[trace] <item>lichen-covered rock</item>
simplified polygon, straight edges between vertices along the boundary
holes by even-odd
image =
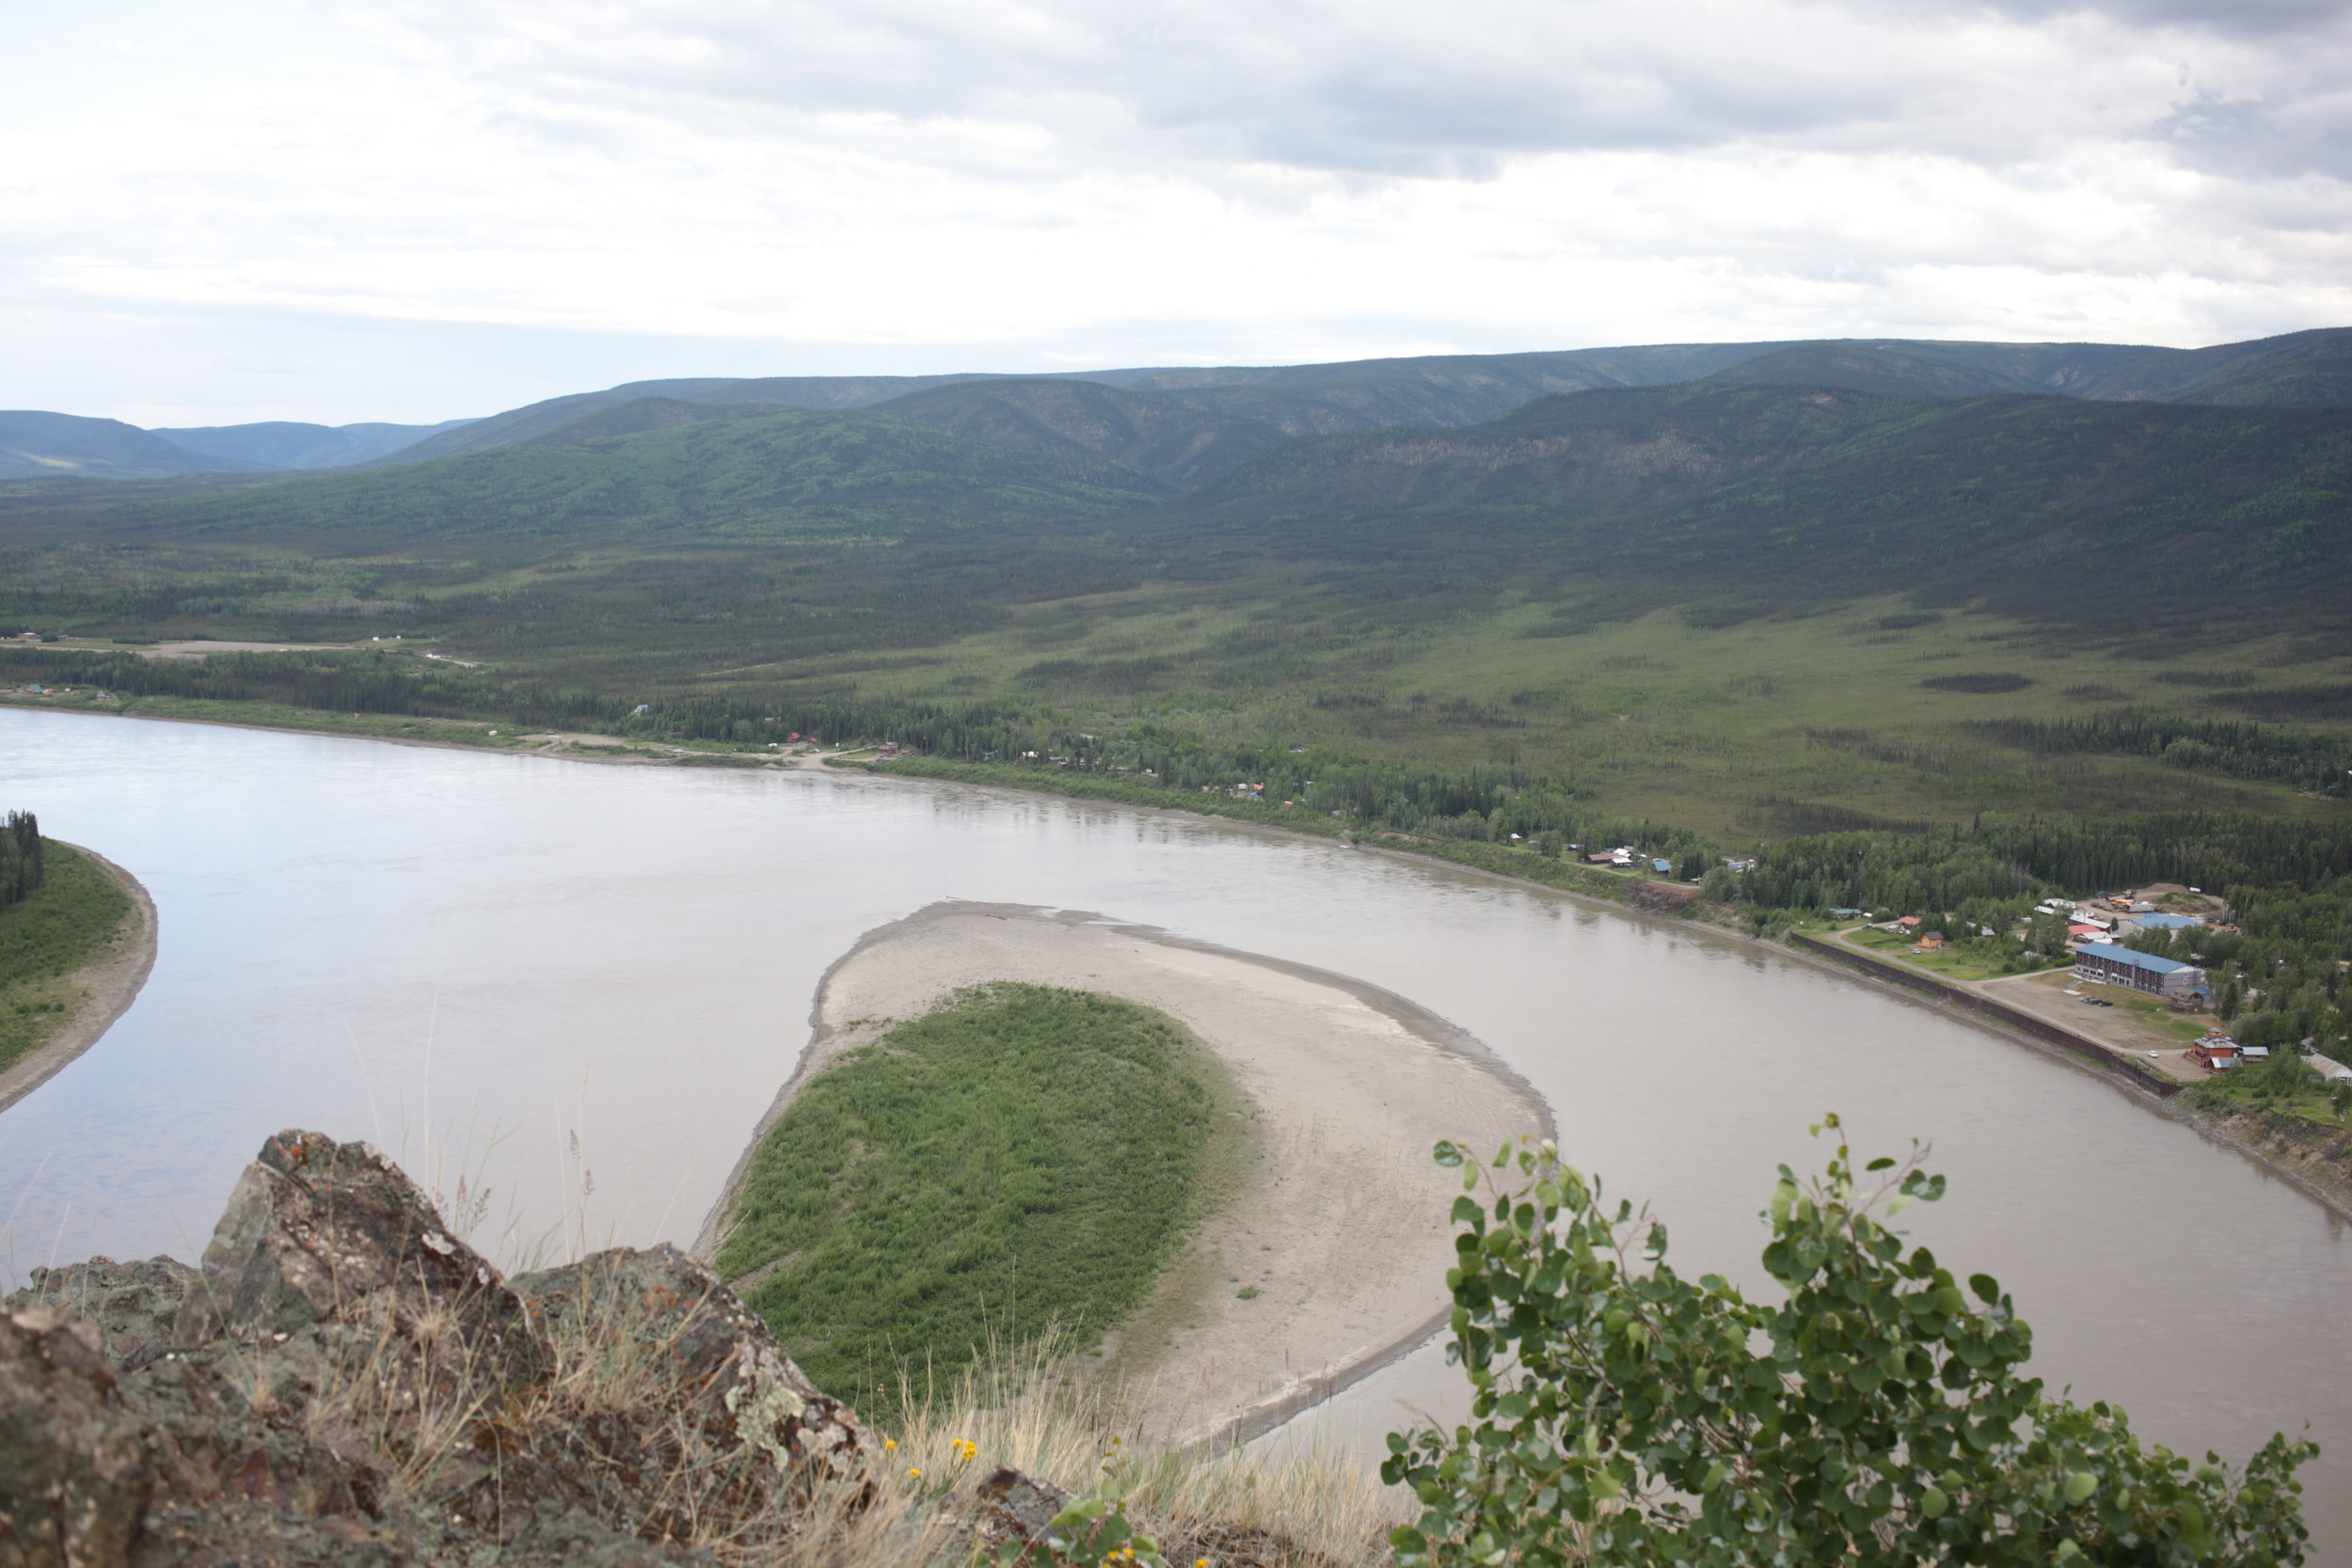
[[[548,1367],[545,1339],[532,1331],[527,1310],[487,1261],[448,1232],[430,1200],[393,1162],[364,1143],[341,1144],[317,1133],[288,1132],[272,1136],[242,1176],[203,1257],[201,1276],[175,1323],[174,1343],[189,1349],[223,1337],[246,1344],[271,1342],[317,1322],[336,1319],[367,1301],[377,1313],[404,1319],[395,1329],[462,1341],[471,1375],[511,1384],[544,1378]]]
[[[142,1364],[167,1350],[174,1321],[199,1275],[196,1270],[166,1256],[123,1264],[100,1256],[81,1263],[31,1270],[29,1288],[11,1300],[74,1316],[98,1329],[105,1354],[114,1361]]]
[[[517,1276],[512,1286],[560,1342],[583,1333],[627,1339],[641,1358],[631,1373],[664,1389],[663,1407],[693,1422],[707,1440],[762,1450],[776,1464],[809,1464],[834,1477],[849,1475],[873,1449],[873,1442],[846,1405],[818,1390],[775,1342],[766,1325],[711,1269],[666,1243],[651,1248],[604,1251],[563,1268]]]
[[[1011,1466],[1000,1466],[977,1485],[975,1492],[978,1543],[989,1549],[1001,1544],[1042,1544],[1048,1538],[1052,1522],[1071,1502],[1073,1494],[1054,1483],[1038,1480]]]
[[[114,1568],[128,1563],[155,1488],[154,1454],[137,1418],[125,1409],[97,1331],[86,1322],[35,1309],[0,1317],[0,1568]]]
[[[818,1487],[836,1508],[871,1494],[861,1469],[875,1446],[850,1410],[816,1389],[718,1276],[670,1247],[609,1252],[511,1284],[444,1226],[429,1200],[395,1165],[366,1145],[288,1132],[271,1138],[241,1179],[198,1272],[166,1259],[124,1265],[103,1259],[38,1274],[0,1321],[0,1568],[119,1563],[128,1568],[288,1568],[493,1560],[512,1568],[639,1568],[715,1561],[700,1542],[725,1541],[732,1555],[790,1538]]]

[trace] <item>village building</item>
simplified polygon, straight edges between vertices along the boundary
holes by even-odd
[[[2236,1064],[2238,1049],[2231,1040],[2224,1038],[2217,1041],[2201,1039],[2187,1050],[2186,1056],[2209,1072],[2226,1071]]]
[[[2185,1003],[2212,994],[2204,969],[2196,965],[2145,954],[2106,942],[2091,942],[2079,948],[2074,967],[2077,974],[2123,986],[2153,995]]]

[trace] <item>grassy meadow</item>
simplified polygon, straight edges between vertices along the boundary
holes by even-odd
[[[1070,705],[1073,723],[1114,729],[1143,722],[1459,767],[1504,761],[1573,779],[1598,809],[1672,821],[1728,839],[2035,809],[2074,815],[2185,809],[2249,810],[2290,816],[2342,808],[2281,785],[2201,773],[2140,756],[2037,757],[1963,730],[1973,720],[2078,718],[2118,708],[2240,718],[2248,691],[2344,680],[2344,660],[2309,657],[2291,635],[2219,647],[2069,632],[1987,614],[1919,612],[1896,596],[1711,627],[1687,608],[1635,610],[1563,636],[1551,605],[1534,603],[1391,634],[1286,627],[1279,603],[1216,606],[1150,592],[1039,607],[1011,626],[941,646],[925,664],[834,669],[821,679],[829,689],[877,700],[1015,702],[1046,694]],[[2023,677],[2011,689],[1978,692],[1923,686],[1938,678],[1994,674]],[[1118,691],[1147,659],[1152,689]],[[2352,724],[2322,719],[2314,727],[2352,735]]]
[[[2352,739],[2352,721],[2326,699],[2352,678],[2352,661],[2300,632],[2206,638],[2068,628],[1973,610],[1924,611],[1894,594],[1712,624],[1708,606],[1594,603],[1565,616],[1556,601],[1534,599],[1385,626],[1256,579],[1247,584],[1146,584],[1015,604],[999,615],[946,614],[912,627],[870,623],[855,633],[807,632],[771,659],[724,624],[658,620],[574,626],[485,662],[501,680],[614,692],[629,698],[1004,705],[1058,709],[1074,727],[1115,733],[1153,724],[1261,747],[1298,746],[1455,768],[1507,764],[1570,780],[1593,808],[1675,823],[1726,840],[2036,811],[2076,816],[2201,809],[2296,816],[2341,812],[2341,803],[2275,784],[2134,755],[2040,755],[1966,728],[1988,720],[2074,720],[2124,709],[2217,721],[2255,720]],[[156,696],[133,705],[142,713],[497,744],[490,723]],[[469,594],[524,594],[528,573],[483,564],[479,574],[394,602],[444,605],[456,623],[391,655],[424,674],[437,647],[479,657]],[[227,639],[283,610],[263,597],[211,633]],[[307,623],[306,636],[348,639],[351,627]]]
[[[1145,1300],[1191,1224],[1240,1154],[1242,1132],[1216,1065],[1177,1023],[1147,1008],[1103,995],[1004,983],[974,990],[835,1062],[808,1084],[761,1144],[716,1262],[818,1384],[864,1408],[890,1408],[910,1387],[943,1388],[981,1359],[1049,1341],[1081,1350]]]

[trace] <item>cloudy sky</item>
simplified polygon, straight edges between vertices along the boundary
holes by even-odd
[[[0,1],[0,402],[152,423],[445,419],[635,377],[1266,362],[1644,342],[1870,335],[2210,343],[2352,320],[2352,0],[2125,0],[2086,8],[2040,0],[167,0]]]

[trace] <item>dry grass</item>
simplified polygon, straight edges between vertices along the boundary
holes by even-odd
[[[1131,1522],[1159,1539],[1172,1563],[1189,1564],[1204,1555],[1219,1568],[1264,1563],[1336,1568],[1370,1568],[1390,1561],[1386,1533],[1406,1518],[1409,1498],[1381,1484],[1369,1465],[1352,1456],[1306,1451],[1273,1459],[1237,1450],[1213,1454],[1152,1447],[1139,1440],[1116,1390],[1090,1379],[1050,1352],[1032,1352],[1009,1367],[1002,1358],[962,1373],[946,1391],[906,1388],[901,1401],[905,1414],[892,1433],[873,1507],[813,1519],[781,1562],[818,1568],[905,1568],[965,1563],[969,1557],[968,1512],[975,1486],[1001,1465],[1085,1494],[1110,1469],[1117,1474]]]

